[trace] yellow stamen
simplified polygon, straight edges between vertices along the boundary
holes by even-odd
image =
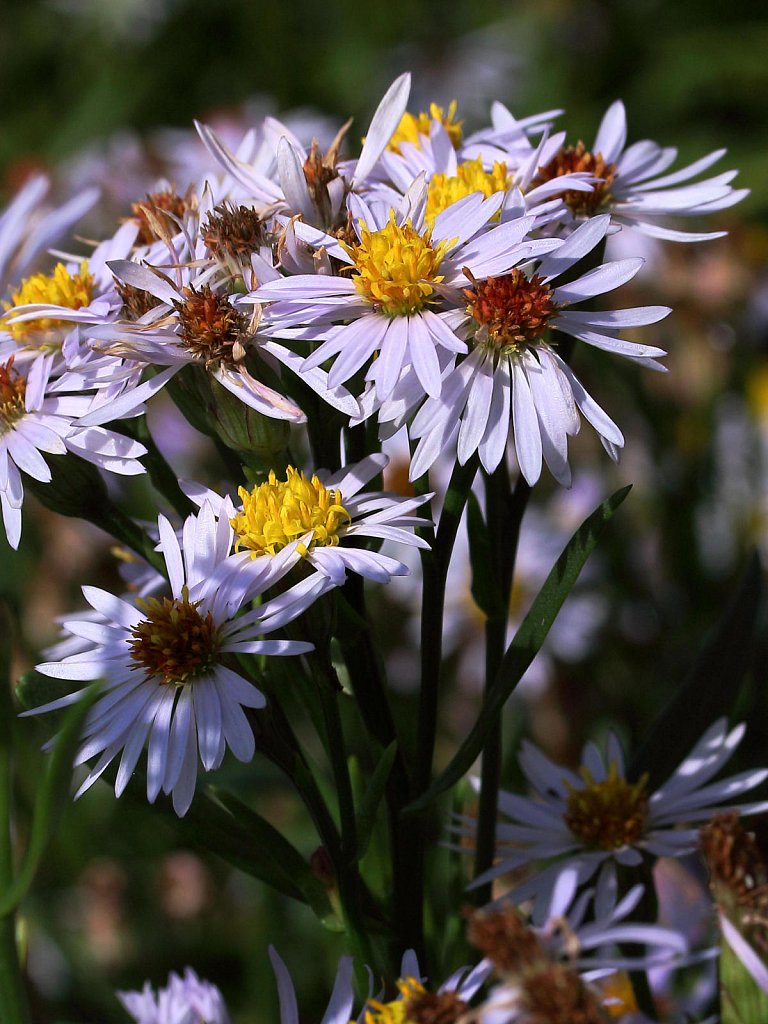
[[[88,305],[92,301],[94,280],[88,269],[88,263],[84,260],[81,264],[79,273],[71,274],[64,263],[58,263],[51,275],[37,274],[23,280],[19,288],[11,293],[11,302],[2,302],[7,314],[17,307],[28,304],[41,304],[56,305],[76,310]],[[69,329],[71,325],[65,321],[52,318],[42,317],[38,319],[5,323],[5,327],[18,343],[41,347],[59,342],[61,331]]]
[[[647,795],[646,788],[648,776],[644,774],[637,783],[631,783],[619,776],[616,762],[611,762],[607,778],[597,783],[585,766],[580,769],[580,774],[585,783],[584,789],[577,789],[566,782],[569,795],[564,821],[573,834],[589,848],[607,850],[614,850],[636,842],[643,834],[646,823]]]
[[[129,642],[131,659],[151,677],[158,677],[161,684],[180,685],[207,671],[215,658],[218,644],[218,634],[210,611],[204,618],[197,610],[199,602],[189,602],[187,588],[183,587],[181,599],[158,598],[136,599],[146,616],[132,631],[132,638]]]
[[[629,975],[624,971],[618,971],[596,982],[600,990],[603,1004],[611,1018],[621,1018],[628,1014],[639,1012],[633,987]]]
[[[443,259],[453,240],[444,240],[433,247],[429,228],[422,234],[415,230],[409,220],[402,228],[396,224],[393,212],[387,225],[380,230],[372,232],[363,224],[361,242],[354,246],[340,243],[355,262],[355,272],[352,279],[358,292],[380,311],[391,317],[407,315],[422,309],[432,301],[434,286],[444,279],[438,272]]]
[[[230,522],[237,536],[235,550],[246,549],[252,552],[252,557],[267,553],[273,555],[298,538],[310,532],[314,535],[308,546],[301,544],[298,549],[303,557],[315,546],[336,546],[339,542],[339,530],[351,521],[351,516],[342,503],[342,493],[338,490],[327,490],[315,475],[309,480],[304,473],[288,466],[286,480],[278,480],[274,472],[270,471],[267,482],[254,487],[250,492],[241,487],[238,492],[243,504],[242,510]]]
[[[392,1002],[384,1003],[374,999],[369,1000],[364,1015],[364,1024],[411,1024],[406,1014],[408,1004],[414,997],[426,993],[423,986],[416,978],[409,977],[397,980],[397,985],[401,998]]]
[[[450,138],[454,148],[458,148],[462,140],[462,129],[463,121],[456,120],[457,102],[452,100],[447,111],[434,102],[430,104],[429,112],[421,112],[417,115],[404,113],[399,124],[388,145],[389,151],[400,152],[400,147],[403,142],[409,142],[420,148],[420,135],[429,135],[431,122],[436,119],[442,123]]]
[[[4,364],[0,364],[0,435],[9,431],[15,422],[23,416],[25,411],[26,379],[13,370],[14,357],[12,357]]]
[[[507,172],[506,164],[495,161],[492,172],[485,171],[482,165],[482,159],[479,157],[474,160],[464,162],[457,167],[455,176],[436,174],[430,180],[428,190],[426,220],[431,227],[437,215],[450,205],[472,193],[479,192],[488,197],[497,192],[508,190],[512,179]]]

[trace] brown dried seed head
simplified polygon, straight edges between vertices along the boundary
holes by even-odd
[[[178,315],[180,336],[188,350],[205,362],[206,367],[216,367],[222,363],[232,365],[242,362],[246,355],[245,345],[247,338],[247,318],[231,305],[226,295],[214,292],[209,285],[200,288],[188,287],[183,290],[184,301],[174,303]]]
[[[175,218],[182,219],[184,215],[194,204],[190,193],[183,197],[171,189],[146,194],[146,199],[132,204],[132,214],[139,222],[140,228],[137,240],[139,244],[148,245],[168,234],[173,235],[179,230]]]
[[[520,983],[520,1005],[523,1024],[606,1024],[611,1018],[576,972],[562,964],[552,963],[526,972]]]
[[[425,992],[416,994],[406,1002],[404,1017],[408,1024],[454,1024],[468,1008],[468,1004],[463,1001],[453,990],[440,993]]]
[[[136,321],[152,309],[160,304],[160,300],[149,291],[123,282],[115,278],[116,289],[123,302],[121,315],[125,320]]]
[[[518,911],[510,904],[499,910],[477,912],[471,917],[468,928],[468,938],[471,944],[487,957],[501,974],[516,974],[541,961],[546,960],[546,954],[536,933],[526,924]]]
[[[241,205],[237,206],[225,202],[216,206],[201,229],[201,235],[206,246],[213,256],[220,260],[229,256],[240,262],[247,261],[252,253],[256,252],[266,241],[265,223],[254,208]]]
[[[547,165],[538,168],[536,176],[531,182],[531,188],[566,174],[577,172],[586,172],[602,180],[594,184],[592,193],[573,190],[566,190],[559,196],[569,207],[575,215],[592,216],[612,201],[611,187],[616,175],[616,164],[606,162],[600,153],[593,153],[585,149],[584,143],[580,141],[577,145],[561,149]]]

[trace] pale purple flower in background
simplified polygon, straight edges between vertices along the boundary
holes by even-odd
[[[182,977],[173,972],[169,975],[167,986],[154,991],[150,983],[146,982],[142,990],[118,992],[116,996],[137,1024],[230,1024],[230,1019],[222,994],[216,986],[198,977],[192,969],[187,966]]]

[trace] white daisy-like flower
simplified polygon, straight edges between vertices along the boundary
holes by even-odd
[[[273,336],[323,341],[302,364],[303,368],[315,367],[329,359],[335,359],[327,378],[331,386],[342,384],[367,365],[366,379],[372,382],[378,402],[386,401],[392,394],[405,368],[411,365],[423,391],[432,396],[440,395],[446,360],[468,349],[452,327],[452,315],[467,304],[462,291],[473,276],[477,281],[509,272],[518,264],[560,247],[560,240],[528,238],[536,218],[526,217],[488,227],[505,199],[501,191],[487,198],[476,192],[442,210],[430,229],[425,223],[427,188],[420,178],[396,210],[385,203],[366,204],[359,196],[351,196],[349,204],[356,221],[356,242],[350,245],[300,223],[294,225],[297,236],[341,262],[344,276],[298,275],[266,283],[242,301],[257,303],[270,302],[263,313],[262,331]]]
[[[608,109],[602,120],[592,150],[587,150],[582,142],[562,149],[539,168],[535,183],[542,184],[575,171],[589,172],[601,180],[589,194],[565,190],[563,198],[576,217],[588,217],[608,210],[616,223],[632,227],[651,237],[675,241],[694,242],[722,236],[725,232],[687,232],[663,226],[669,218],[699,216],[726,209],[742,200],[750,190],[732,188],[730,183],[738,171],[728,171],[702,181],[693,181],[725,155],[725,149],[717,150],[676,171],[665,173],[677,158],[677,148],[664,148],[650,140],[643,140],[626,147],[627,131],[626,113],[622,101],[616,101]]]
[[[52,481],[51,470],[41,453],[61,455],[71,452],[101,468],[124,475],[136,475],[146,471],[138,459],[146,453],[146,448],[138,442],[116,432],[99,427],[83,428],[75,423],[76,418],[84,412],[91,402],[87,397],[66,393],[68,385],[66,374],[50,387],[50,379],[55,357],[52,353],[29,363],[24,371],[15,369],[13,356],[0,365],[0,500],[7,539],[13,548],[18,548],[21,534],[21,512],[24,494],[22,472],[43,483]]]
[[[230,1024],[230,1018],[222,994],[216,986],[198,977],[194,970],[187,966],[182,977],[173,972],[169,975],[167,986],[155,992],[148,981],[141,991],[118,992],[117,997],[136,1024]]]
[[[552,762],[532,744],[525,741],[518,761],[534,792],[529,798],[501,791],[497,808],[506,820],[497,825],[497,863],[471,883],[478,886],[510,871],[537,863],[545,863],[510,892],[516,903],[534,899],[533,920],[544,921],[555,890],[573,893],[609,861],[628,866],[640,865],[644,857],[681,856],[698,850],[698,825],[720,810],[732,808],[745,815],[768,810],[768,801],[733,805],[729,802],[761,784],[768,776],[768,769],[748,770],[715,782],[711,781],[734,752],[745,732],[742,724],[730,730],[725,719],[717,720],[706,732],[669,779],[649,794],[646,779],[627,780],[623,753],[616,737],[610,734],[604,754],[593,744],[586,745],[578,773]],[[459,833],[473,835],[475,823],[463,817],[456,826]]]
[[[547,331],[554,330],[653,369],[665,369],[655,358],[665,354],[664,349],[623,340],[619,336],[621,329],[655,323],[672,311],[663,305],[597,312],[570,308],[578,303],[604,293],[632,279],[643,263],[639,258],[608,262],[559,286],[556,282],[603,241],[611,220],[606,214],[579,226],[560,247],[542,258],[538,265],[471,282],[471,288],[464,288],[465,307],[455,329],[468,339],[472,352],[443,378],[441,394],[423,403],[408,431],[420,440],[411,465],[412,480],[424,473],[446,447],[456,441],[459,463],[464,464],[476,450],[485,469],[492,473],[505,454],[511,426],[520,470],[530,485],[539,479],[543,458],[557,480],[568,487],[571,479],[566,440],[580,429],[579,411],[595,427],[612,458],[623,444],[622,432],[588,393],[552,343],[544,339]],[[379,420],[400,420],[420,402],[417,381],[405,375],[390,407],[381,407]]]
[[[210,503],[218,515],[232,524],[234,546],[243,573],[248,573],[252,561],[260,572],[262,563],[282,556],[281,574],[285,576],[299,561],[305,561],[315,572],[293,587],[290,592],[293,601],[306,590],[307,605],[316,599],[321,580],[332,586],[342,586],[348,570],[380,583],[388,583],[393,576],[409,575],[409,568],[405,564],[387,554],[356,545],[360,542],[384,540],[421,548],[428,547],[427,542],[412,533],[416,527],[430,525],[430,521],[411,514],[432,495],[409,498],[383,492],[364,490],[366,484],[387,466],[388,458],[382,454],[372,454],[360,462],[346,467],[334,474],[319,472],[310,476],[289,466],[283,479],[272,471],[266,481],[249,489],[242,487],[238,491],[239,505],[197,485],[186,485],[187,494],[198,503]],[[286,594],[270,601],[270,607],[282,609]],[[286,548],[292,549],[287,559]]]
[[[129,780],[146,744],[147,748],[147,797],[152,803],[161,791],[172,794],[174,810],[181,816],[188,810],[196,787],[198,756],[205,772],[219,767],[228,746],[241,762],[251,761],[255,750],[254,735],[242,708],[262,708],[267,700],[254,683],[230,667],[231,654],[288,655],[306,653],[313,645],[297,641],[261,639],[262,635],[292,619],[290,592],[284,595],[280,612],[265,605],[239,616],[242,606],[280,577],[281,561],[293,555],[290,547],[277,557],[277,564],[261,563],[258,573],[238,574],[229,556],[234,535],[226,518],[217,519],[207,504],[198,515],[187,518],[182,533],[182,545],[167,518],[158,517],[160,544],[170,582],[170,597],[125,600],[95,587],[82,588],[87,601],[102,618],[95,622],[92,613],[63,621],[65,631],[88,642],[88,649],[37,666],[39,672],[60,679],[85,681],[104,679],[104,691],[88,713],[76,765],[98,757],[76,796],[86,791],[121,753],[114,789],[119,797]],[[85,688],[24,714],[37,714],[70,705],[84,696]]]
[[[349,193],[362,188],[396,129],[405,110],[410,89],[410,74],[404,73],[393,82],[379,104],[370,124],[358,160],[338,164],[339,148],[349,124],[341,129],[325,154],[321,154],[315,143],[308,152],[293,132],[274,118],[266,118],[263,128],[263,141],[250,162],[231,152],[210,128],[196,123],[197,130],[209,151],[225,171],[261,209],[274,210],[291,215],[301,215],[305,222],[328,230],[343,226],[346,221],[345,199]]]

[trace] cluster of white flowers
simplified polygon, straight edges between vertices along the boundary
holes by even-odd
[[[621,335],[657,323],[671,311],[663,305],[597,310],[592,301],[633,280],[642,259],[605,260],[605,239],[627,229],[673,241],[700,241],[719,233],[683,232],[666,221],[725,209],[746,195],[731,186],[735,171],[701,178],[722,155],[721,150],[671,172],[677,151],[646,140],[628,145],[624,106],[617,101],[606,112],[591,150],[554,128],[558,110],[519,120],[497,102],[488,125],[466,137],[455,106],[408,113],[410,75],[393,82],[374,113],[357,159],[342,159],[347,124],[323,153],[271,117],[231,149],[207,125],[196,125],[211,164],[183,193],[161,180],[110,236],[84,256],[56,251],[53,271],[29,273],[34,258],[83,213],[95,198],[87,192],[57,210],[43,210],[44,182],[31,181],[0,219],[0,501],[8,542],[20,545],[24,474],[44,485],[53,480],[56,458],[77,457],[124,476],[145,472],[146,446],[111,425],[140,416],[162,388],[223,397],[245,418],[259,413],[275,431],[316,421],[333,465],[326,469],[288,456],[224,494],[190,480],[178,492],[197,510],[174,521],[161,514],[149,530],[158,558],[138,568],[122,597],[94,587],[82,588],[90,610],[62,618],[63,637],[37,669],[50,677],[89,685],[27,713],[49,712],[78,702],[96,679],[104,684],[87,717],[76,764],[92,763],[78,791],[83,793],[116,761],[115,793],[122,794],[146,749],[148,800],[167,793],[180,816],[191,806],[199,771],[219,768],[227,750],[245,763],[256,753],[252,715],[267,704],[256,657],[311,655],[313,644],[283,629],[354,574],[381,584],[410,571],[389,549],[426,547],[432,521],[414,514],[432,497],[421,479],[446,451],[461,467],[476,460],[490,474],[509,458],[532,486],[546,465],[559,484],[571,485],[568,444],[586,419],[613,460],[625,442],[621,430],[569,365],[577,342],[662,372],[663,348]],[[612,737],[606,758],[590,746],[580,775],[553,765],[531,745],[524,746],[520,764],[536,795],[501,794],[497,863],[474,883],[544,862],[514,889],[515,902],[532,901],[531,923],[505,903],[474,923],[482,965],[429,993],[411,959],[403,965],[399,1001],[370,998],[361,1017],[369,1024],[459,1020],[493,969],[497,983],[472,1019],[494,1022],[544,1020],[534,996],[568,973],[551,1020],[599,1020],[632,1001],[589,987],[618,967],[644,966],[688,952],[676,932],[625,922],[643,893],[638,885],[620,897],[615,866],[695,849],[697,826],[721,803],[763,782],[762,770],[711,783],[742,735],[717,721],[669,781],[649,795],[644,780],[627,781],[620,747]],[[226,1023],[221,993],[189,972],[162,990],[121,995],[138,1024]],[[375,448],[404,428],[410,444],[409,480],[419,482],[414,498],[369,488],[388,462]],[[343,960],[325,1022],[346,1024],[352,1014],[351,961]],[[293,985],[275,953],[283,1024],[298,1021]],[[367,423],[368,453],[348,458],[352,429]],[[634,960],[616,952],[627,941],[648,950]],[[462,817],[454,830],[473,836],[475,821]],[[599,953],[583,964],[580,951]]]

